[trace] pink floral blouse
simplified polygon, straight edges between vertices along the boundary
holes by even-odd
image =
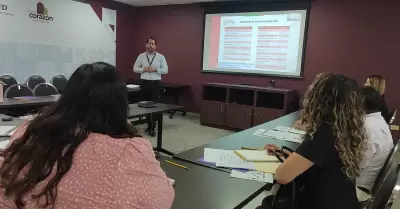
[[[117,139],[104,135],[92,133],[78,148],[74,155],[73,164],[70,170],[62,179],[58,187],[55,209],[167,209],[171,208],[172,203],[174,199],[174,191],[168,180],[159,163],[155,158],[151,145],[148,140],[142,138],[122,139]],[[37,194],[45,184],[41,182],[25,199],[26,205],[25,209],[38,209],[37,201],[30,198],[32,194]],[[4,197],[4,190],[0,190],[0,209],[7,209],[16,208],[12,199]],[[12,140],[22,135],[22,131],[17,131],[12,138]],[[0,159],[1,164],[4,159]]]

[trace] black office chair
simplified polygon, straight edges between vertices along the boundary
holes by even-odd
[[[59,93],[57,89],[52,84],[46,83],[40,83],[42,84],[38,84],[34,89],[33,92],[35,96],[44,96],[59,95]]]
[[[389,208],[395,209],[393,208],[392,208],[394,203],[395,203],[396,200],[400,193],[399,186],[400,188],[400,173],[398,177],[397,176],[397,181],[395,187],[393,189],[388,201],[385,206],[386,209],[391,209]]]
[[[372,196],[371,200],[367,206],[366,209],[385,209],[385,205],[387,204],[395,186],[398,178],[399,173],[399,169],[397,165],[390,165],[389,171],[388,172],[382,184],[379,188],[377,193],[376,194]]]
[[[68,81],[66,77],[63,75],[56,75],[52,77],[51,82],[58,91],[60,93],[64,92],[64,90],[66,86]]]
[[[10,86],[4,94],[5,99],[6,98],[10,98],[26,96],[34,96],[33,92],[32,91],[27,85],[19,84],[15,84],[11,86]]]
[[[389,175],[391,175],[390,172],[392,171],[394,158],[399,148],[400,144],[398,142],[396,145],[391,151],[386,160],[384,165],[378,175],[373,188],[372,189],[371,198],[368,203],[366,207],[367,209],[371,209],[374,204],[375,201],[382,201],[376,198],[382,191],[381,191],[385,182]]]
[[[384,165],[378,175],[375,181],[374,187],[372,189],[372,195],[376,194],[383,183],[383,182],[389,171],[393,163],[394,159],[395,156],[400,146],[400,142],[399,141],[391,151],[386,160]]]
[[[45,83],[46,83],[45,79],[42,77],[38,75],[34,75],[30,76],[27,80],[27,85],[32,91],[38,84]]]
[[[397,113],[397,111],[399,110],[395,109],[389,114],[390,121],[389,124],[393,124],[394,121],[396,117]]]
[[[3,89],[3,96],[5,92],[10,86],[11,86],[15,84],[18,84],[17,80],[12,76],[10,75],[1,75],[0,78],[0,82],[1,80],[4,84]]]

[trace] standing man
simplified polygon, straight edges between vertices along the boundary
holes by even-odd
[[[165,57],[161,54],[156,52],[156,44],[157,42],[155,38],[149,37],[146,42],[146,47],[147,51],[139,55],[134,65],[134,72],[141,74],[141,101],[153,101],[158,102],[159,98],[159,89],[161,77],[162,74],[168,74],[168,66]],[[146,130],[151,136],[155,136],[155,123],[152,117],[148,117],[148,127]]]

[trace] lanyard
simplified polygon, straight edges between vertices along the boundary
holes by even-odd
[[[151,67],[152,65],[152,64],[156,56],[156,53],[155,53],[151,61],[150,60],[148,54],[146,54],[146,57],[148,62]]]

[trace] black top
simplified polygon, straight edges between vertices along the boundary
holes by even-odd
[[[384,96],[382,96],[380,102],[379,107],[379,111],[380,111],[382,116],[388,124],[390,123],[390,119],[388,107],[385,101]]]
[[[320,127],[315,133],[313,138],[307,137],[297,149],[296,153],[306,158],[314,163],[314,165],[295,180],[304,186],[305,191],[300,198],[300,209],[359,209],[354,182],[348,179],[346,175],[342,171],[342,164],[339,155],[339,153],[334,144],[335,138],[330,125],[326,124]]]

